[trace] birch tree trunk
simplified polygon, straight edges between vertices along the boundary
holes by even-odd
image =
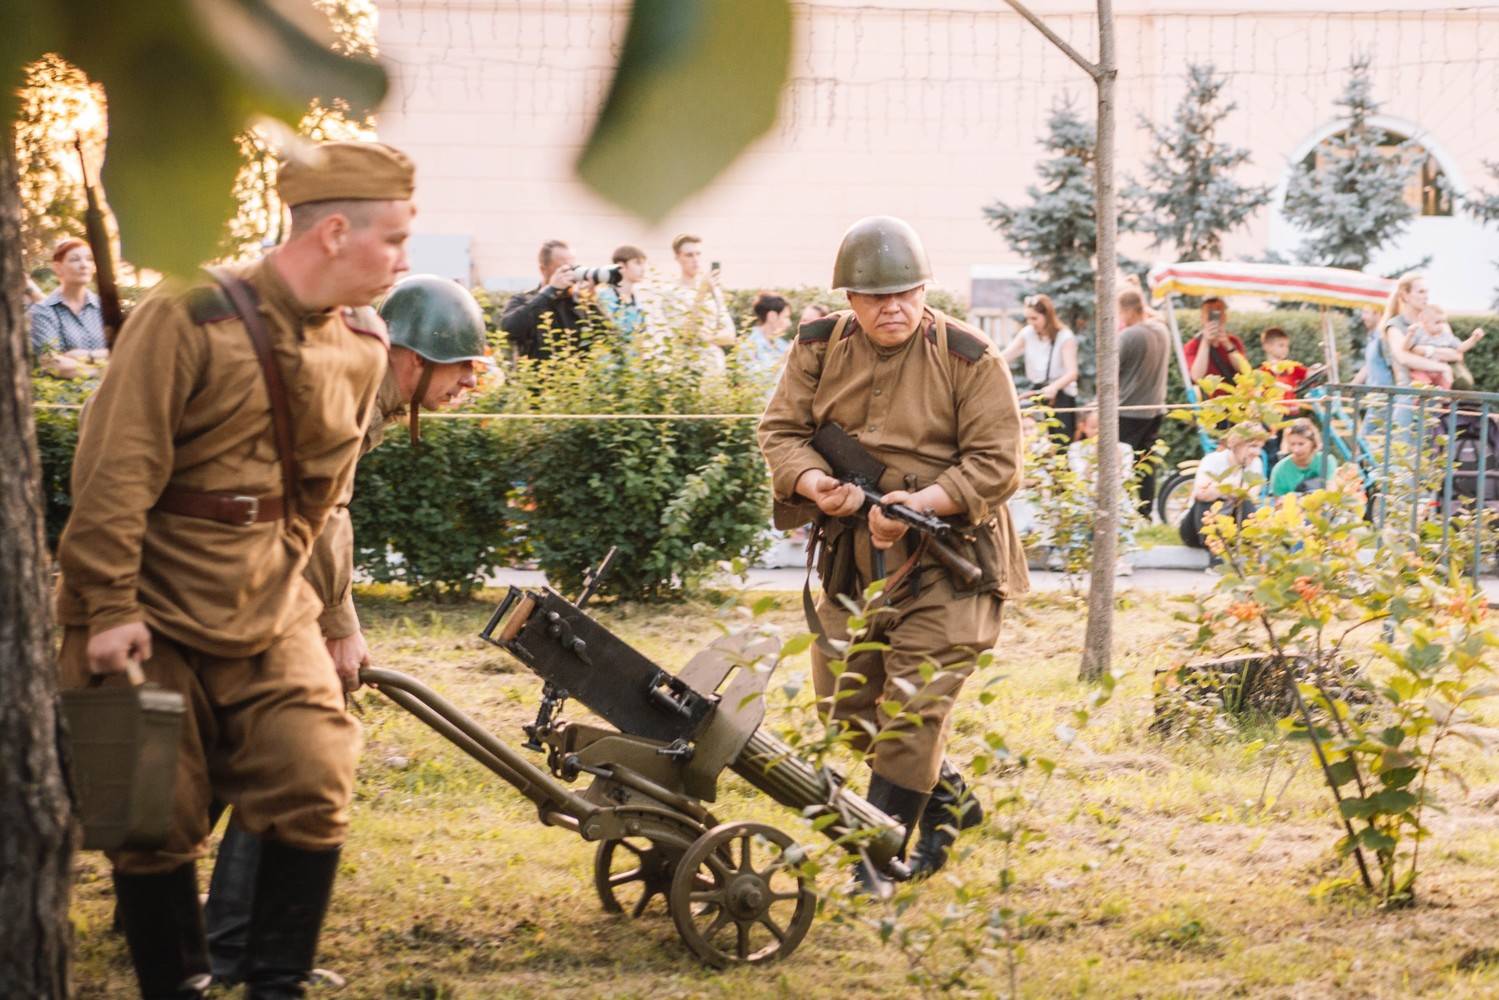
[[[1082,680],[1096,680],[1110,671],[1114,608],[1114,568],[1116,563],[1121,489],[1118,449],[1118,373],[1116,280],[1117,274],[1117,213],[1115,183],[1115,88],[1117,73],[1112,0],[1098,0],[1100,46],[1095,78],[1097,89],[1097,134],[1095,154],[1097,249],[1095,272],[1097,396],[1099,423],[1092,560],[1085,641],[1080,671]]]
[[[68,910],[74,840],[71,803],[60,757],[56,671],[52,660],[43,511],[40,498],[40,461],[34,434],[26,337],[19,201],[13,142],[7,125],[0,147],[0,997],[64,998],[70,995],[69,958],[71,939]]]

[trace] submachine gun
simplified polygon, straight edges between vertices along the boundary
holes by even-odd
[[[826,423],[817,428],[810,442],[812,447],[829,465],[835,478],[862,491],[865,500],[859,513],[866,514],[873,507],[878,507],[885,516],[903,523],[923,537],[922,543],[963,585],[972,585],[982,577],[982,569],[953,549],[949,541],[955,530],[951,523],[902,504],[887,502],[878,485],[888,469],[838,424]],[[884,578],[883,553],[875,549],[874,578]]]
[[[817,820],[820,831],[891,878],[910,878],[899,854],[904,835],[899,823],[847,789],[838,773],[813,767],[760,725],[765,713],[763,694],[778,647],[776,639],[740,634],[719,638],[673,675],[624,642],[585,612],[586,605],[613,555],[613,550],[573,602],[550,589],[509,588],[480,635],[516,658],[545,682],[540,707],[523,746],[546,753],[546,769],[480,727],[473,719],[410,676],[370,667],[360,676],[505,780],[536,805],[541,823],[570,829],[597,845],[594,869],[596,889],[605,910],[640,916],[660,894],[682,939],[698,957],[716,966],[773,961],[791,954],[808,929],[816,908],[811,882],[796,866],[806,854],[780,829],[759,822],[720,822],[704,804],[716,801],[718,777],[726,767],[775,801]],[[560,720],[567,699],[578,701],[608,725]],[[584,774],[593,780],[580,792],[569,786]]]

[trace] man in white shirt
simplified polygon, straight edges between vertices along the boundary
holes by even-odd
[[[680,269],[677,281],[667,283],[658,290],[667,325],[673,330],[689,329],[697,333],[704,343],[703,358],[706,367],[713,371],[722,371],[724,367],[723,349],[732,347],[737,339],[735,325],[718,284],[716,267],[705,274],[702,265],[702,239],[694,234],[681,234],[672,241],[672,248]]]

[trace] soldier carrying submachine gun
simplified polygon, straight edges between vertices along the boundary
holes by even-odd
[[[802,325],[758,432],[772,474],[777,528],[791,528],[816,520],[808,573],[815,557],[825,596],[816,607],[804,589],[809,626],[823,637],[813,652],[813,680],[825,711],[869,757],[873,769],[867,801],[920,835],[910,865],[918,877],[942,867],[959,829],[979,822],[979,806],[944,753],[952,707],[977,655],[993,646],[998,639],[1003,601],[1029,587],[1022,548],[1005,504],[1022,479],[1019,407],[1009,371],[985,335],[927,306],[924,289],[932,274],[924,247],[913,228],[899,219],[873,216],[853,224],[844,237],[834,265],[833,288],[847,292],[850,309]],[[866,639],[882,645],[850,656],[841,675],[829,668],[841,656],[830,640],[848,640],[847,611],[840,598],[860,599],[872,582],[884,579],[884,589],[869,610]],[[860,879],[872,894],[889,891],[879,872],[864,865]],[[894,572],[885,572],[886,553],[901,557]]]

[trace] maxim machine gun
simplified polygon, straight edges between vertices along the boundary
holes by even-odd
[[[767,962],[790,955],[809,928],[816,907],[812,886],[797,865],[806,855],[785,832],[758,822],[720,822],[703,803],[716,800],[718,776],[727,767],[772,799],[818,821],[819,830],[891,878],[910,877],[898,855],[903,838],[897,822],[845,788],[838,774],[813,767],[760,726],[769,671],[755,665],[775,660],[776,640],[735,634],[717,640],[673,675],[640,654],[583,611],[613,556],[612,550],[573,603],[551,590],[509,589],[480,636],[514,656],[545,682],[536,720],[525,728],[525,749],[546,754],[546,770],[490,733],[442,697],[408,675],[373,667],[360,676],[535,802],[542,824],[570,829],[595,843],[595,886],[605,911],[643,914],[656,895],[663,896],[679,934],[693,952],[713,966]],[[572,697],[610,725],[602,726],[560,720],[561,707]],[[592,781],[579,792],[569,786],[585,774]]]

